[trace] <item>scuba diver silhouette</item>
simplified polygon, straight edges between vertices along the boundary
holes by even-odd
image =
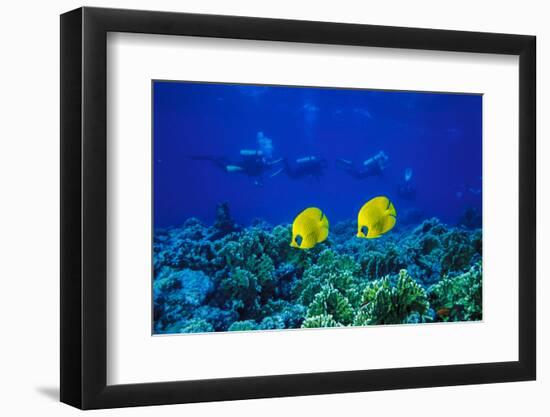
[[[327,167],[327,161],[323,158],[319,158],[315,156],[307,156],[296,159],[291,165],[285,158],[284,163],[285,165],[284,170],[289,177],[293,179],[308,178],[314,178],[318,181],[324,173],[324,171]]]
[[[359,179],[363,179],[374,176],[381,176],[388,163],[389,158],[382,150],[372,157],[364,161],[360,167],[356,167],[353,162],[342,158],[337,159],[337,165],[341,167],[346,172],[353,177]]]
[[[413,172],[411,168],[406,168],[404,175],[404,181],[398,185],[398,194],[402,199],[409,200],[416,200],[416,188],[412,182],[412,176]]]
[[[255,150],[243,149],[239,151],[240,160],[234,162],[225,157],[203,156],[190,156],[189,158],[193,160],[204,161],[210,161],[227,173],[240,173],[252,178],[253,178],[256,185],[261,185],[264,174],[273,168],[276,164],[280,163],[282,159],[273,160],[273,161],[266,158],[261,150]],[[270,176],[274,176],[283,170],[281,167],[277,172]]]
[[[255,185],[262,185],[262,177],[277,164],[283,161],[282,158],[275,160],[272,159],[273,147],[272,140],[259,131],[256,135],[259,149],[241,149],[239,152],[240,159],[237,161],[232,161],[225,157],[218,157],[206,155],[200,155],[190,156],[189,159],[200,161],[210,161],[227,173],[240,173],[254,179]],[[269,176],[272,177],[283,171],[282,167],[277,171]]]

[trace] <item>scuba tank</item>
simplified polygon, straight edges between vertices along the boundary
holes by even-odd
[[[260,150],[255,150],[243,149],[241,150],[240,151],[240,155],[245,157],[249,156],[256,157],[261,157],[263,156],[263,152]]]

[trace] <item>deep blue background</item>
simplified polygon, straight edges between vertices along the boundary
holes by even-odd
[[[481,210],[481,195],[469,192],[469,188],[480,189],[482,170],[482,96],[475,95],[288,87],[192,83],[155,81],[153,85],[154,149],[154,227],[176,226],[194,215],[208,224],[214,221],[217,203],[228,200],[234,219],[246,226],[253,218],[262,218],[273,224],[292,222],[297,213],[309,206],[317,206],[323,210],[332,224],[343,219],[356,219],[357,211],[369,199],[377,195],[386,195],[394,201],[398,214],[408,208],[415,207],[446,222],[455,223],[467,206]],[[305,179],[293,180],[282,174],[264,180],[261,187],[245,175],[225,173],[207,161],[192,161],[189,156],[198,154],[227,157],[237,162],[240,149],[257,149],[257,135],[260,131],[273,140],[274,158],[285,157],[291,160],[302,156],[313,155],[326,158],[329,164],[324,177],[319,181]],[[389,164],[382,177],[359,180],[352,178],[335,165],[336,158],[350,159],[359,164],[381,150],[389,156]],[[415,201],[402,201],[397,196],[397,185],[402,182],[405,168],[412,168],[418,196]]]

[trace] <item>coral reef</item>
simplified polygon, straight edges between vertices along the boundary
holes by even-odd
[[[332,225],[328,240],[309,250],[290,248],[290,225],[271,225],[260,219],[245,227],[239,227],[231,218],[228,204],[218,205],[217,220],[210,227],[191,217],[179,227],[154,230],[154,273],[153,292],[155,333],[187,333],[221,331],[238,331],[412,323],[439,321],[480,320],[482,316],[481,305],[481,260],[482,236],[480,230],[466,227],[469,221],[462,223],[460,227],[449,227],[434,217],[414,226],[397,228],[381,238],[369,240],[355,238],[356,226],[352,220]]]
[[[422,321],[428,318],[426,314],[428,310],[429,306],[425,290],[408,274],[406,270],[401,270],[394,284],[389,276],[383,278],[369,283],[363,292],[361,300],[363,304],[355,316],[354,325],[391,324],[399,324],[409,322],[409,317],[413,314],[418,315]]]
[[[431,306],[436,312],[436,321],[473,321],[482,319],[482,267],[480,261],[470,268],[468,272],[453,276],[446,276],[437,283],[431,286],[428,291],[428,296]]]
[[[352,323],[354,315],[353,307],[349,301],[341,292],[334,288],[330,284],[323,287],[315,296],[308,308],[307,314],[307,318],[311,318],[321,316],[330,316],[337,322],[342,325],[348,325]]]

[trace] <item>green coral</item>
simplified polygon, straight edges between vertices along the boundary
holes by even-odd
[[[268,243],[265,248],[265,252],[270,258],[275,259],[288,259],[291,252],[294,252],[290,246],[291,236],[291,225],[279,225],[274,227],[270,235]]]
[[[271,258],[264,254],[259,257],[250,257],[245,263],[245,268],[253,274],[255,275],[262,292],[266,298],[274,292],[276,286],[275,271],[273,262]]]
[[[357,280],[357,273],[359,270],[359,266],[349,255],[339,255],[330,249],[325,249],[319,256],[315,265],[310,266],[305,272],[301,280],[297,284],[294,290],[294,294],[299,302],[304,305],[310,305],[316,294],[320,292],[324,285],[330,285],[341,292],[344,296],[348,296],[348,291],[352,291],[354,282]]]
[[[272,253],[272,250],[268,250],[270,237],[266,231],[256,228],[252,228],[249,232],[238,234],[238,240],[227,240],[234,239],[235,235],[230,235],[223,240],[223,244],[217,253],[217,258],[215,262],[220,270],[229,271],[229,274],[233,274],[237,271],[248,271],[253,275],[259,287],[259,292],[263,292],[266,298],[273,292],[276,286],[275,277],[274,273],[275,269],[273,259],[266,253]]]
[[[320,292],[317,293],[309,306],[306,319],[317,316],[330,316],[337,322],[343,325],[348,325],[352,323],[354,315],[354,311],[348,299],[342,295],[339,291],[328,284],[323,287]]]
[[[424,319],[429,308],[429,304],[424,289],[410,276],[406,270],[400,270],[396,283],[394,284],[389,276],[383,278],[369,283],[364,290],[362,297],[362,306],[356,314],[354,321],[354,325],[392,324],[400,324],[406,322],[412,314],[418,313]]]
[[[443,310],[446,314],[438,314],[435,320],[446,321],[459,321],[482,320],[482,266],[480,261],[476,265],[472,266],[468,272],[453,276],[446,276],[437,283],[431,286],[428,291],[428,296],[432,307],[437,311]]]
[[[320,328],[337,327],[341,327],[340,323],[333,319],[332,315],[316,315],[318,316],[307,317],[302,324],[302,328]]]

